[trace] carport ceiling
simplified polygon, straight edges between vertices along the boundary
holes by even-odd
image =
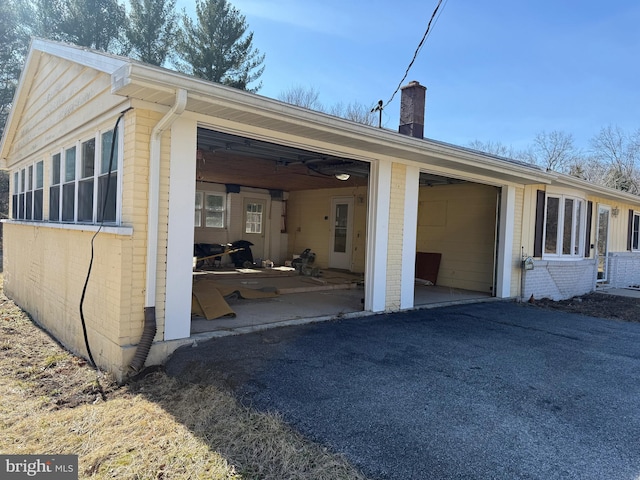
[[[200,127],[197,136],[197,181],[231,184],[238,184],[251,187],[286,191],[363,186],[368,185],[369,163],[323,154],[228,134]],[[459,180],[426,173],[420,173],[420,185],[434,186],[463,182]],[[339,180],[334,176],[341,173],[349,174],[350,178],[345,181]]]
[[[238,184],[251,187],[288,191],[313,189],[364,186],[368,185],[369,163],[332,156],[223,133],[199,127],[197,139],[197,180],[229,184]],[[342,173],[350,174],[349,179],[345,181],[339,180],[334,175]]]

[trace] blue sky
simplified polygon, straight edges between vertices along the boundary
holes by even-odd
[[[515,1],[511,0],[444,0],[442,11],[405,82],[416,80],[427,87],[425,137],[461,145],[476,140],[498,142],[520,149],[529,145],[537,132],[559,130],[573,134],[578,147],[588,148],[590,138],[606,125],[617,125],[630,132],[640,128],[640,61],[640,2],[617,0],[602,2],[570,0]],[[424,32],[438,0],[229,0],[246,18],[250,30],[254,32],[254,45],[266,55],[260,95],[276,98],[289,87],[299,86],[316,88],[324,105],[355,102],[373,106],[381,99],[387,102],[398,85]],[[399,110],[399,93],[384,112],[383,127],[397,130]],[[178,8],[194,12],[193,1],[178,0]]]

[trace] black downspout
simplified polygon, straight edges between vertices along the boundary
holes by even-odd
[[[143,368],[145,362],[157,331],[156,317],[155,310],[155,306],[151,307],[145,307],[144,312],[144,326],[142,335],[137,347],[134,357],[129,366],[131,370],[137,373]]]

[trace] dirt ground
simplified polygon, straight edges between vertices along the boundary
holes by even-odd
[[[601,293],[592,293],[590,294],[571,298],[571,299],[559,301],[554,301],[547,299],[534,300],[532,303],[537,306],[543,308],[559,310],[596,317],[620,320],[631,322],[640,322],[640,298],[627,297]]]

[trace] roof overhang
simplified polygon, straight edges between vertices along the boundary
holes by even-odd
[[[35,74],[42,56],[47,54],[71,61],[110,75],[127,63],[127,59],[77,46],[36,38],[32,38],[29,51],[25,60],[25,65],[22,72],[15,92],[11,110],[7,119],[0,145],[0,168],[6,168],[6,159],[8,155],[8,148],[12,143],[18,126],[14,119],[22,110],[27,99],[31,84],[35,78]]]
[[[429,140],[410,137],[391,131],[357,123],[322,113],[302,108],[247,92],[187,76],[176,72],[131,62],[118,69],[112,76],[112,93],[160,105],[169,108],[175,100],[175,92],[178,87],[188,90],[187,111],[200,115],[205,123],[207,118],[214,124],[230,133],[298,148],[311,148],[323,153],[368,161],[384,158],[389,158],[414,164],[431,171],[442,169],[459,171],[461,175],[470,178],[476,177],[491,178],[497,183],[533,184],[550,183],[555,177],[535,166],[514,162],[467,149]]]
[[[175,103],[177,89],[185,89],[188,93],[186,113],[196,115],[201,126],[209,126],[222,132],[356,160],[370,161],[390,159],[407,163],[434,174],[449,172],[461,178],[490,180],[496,184],[556,184],[580,188],[596,195],[638,203],[640,197],[600,186],[569,176],[543,170],[539,167],[432,140],[414,138],[392,131],[365,125],[293,105],[126,58],[71,45],[39,39],[33,39],[0,147],[0,158],[4,163],[17,126],[13,115],[19,115],[41,56],[47,54],[76,62],[111,76],[112,94],[138,100],[167,110]]]

